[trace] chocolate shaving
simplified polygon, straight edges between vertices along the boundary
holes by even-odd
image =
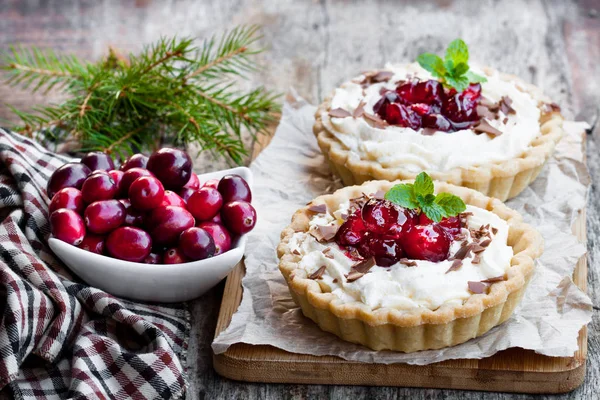
[[[472,262],[471,260],[472,264],[479,264],[481,260],[480,255],[481,254],[474,254],[473,257]]]
[[[315,213],[323,213],[327,212],[327,205],[323,203],[324,204],[313,204],[308,207],[308,210]]]
[[[349,252],[349,254],[351,258],[356,260],[361,258],[361,256],[357,249],[356,248],[352,248]]]
[[[454,235],[454,239],[458,241],[464,240],[466,237],[466,235],[462,233],[459,233]]]
[[[494,283],[498,282],[503,281],[505,280],[504,276],[499,276],[495,277],[489,278],[485,280],[483,280],[480,282],[487,283]]]
[[[559,112],[561,111],[561,107],[558,104],[554,103],[544,103],[542,107],[542,109],[544,113]]]
[[[374,257],[370,257],[352,266],[351,271],[353,271],[360,272],[364,274],[368,272],[372,267],[376,265],[376,261],[375,261]]]
[[[362,100],[354,111],[353,110],[352,117],[355,118],[359,118],[363,115],[364,111],[364,105],[367,104],[363,101]]]
[[[489,108],[481,105],[476,106],[477,113],[478,115],[483,118],[492,119],[496,119],[497,117],[497,113],[492,112]]]
[[[459,270],[462,266],[462,260],[457,259],[453,261],[453,262],[449,269],[444,273],[447,274],[450,272]]]
[[[335,283],[339,282],[338,281],[337,277],[336,279],[335,277],[332,282]]]
[[[366,274],[354,271],[351,271],[350,273],[346,275],[347,282],[353,282],[359,279],[365,275]]]
[[[508,121],[508,117],[505,117],[502,122],[505,126],[506,125]]]
[[[479,105],[484,107],[488,109],[490,112],[495,113],[499,111],[500,105],[497,103],[495,103],[488,99],[484,97],[481,97],[479,101]]]
[[[321,279],[326,269],[326,267],[325,266],[321,266],[318,270],[311,274],[308,278],[313,280],[320,279]]]
[[[465,246],[460,248],[459,249],[451,258],[448,259],[454,260],[458,259],[459,260],[463,260],[468,257],[469,257],[471,250],[472,246],[469,244]]]
[[[393,72],[389,71],[381,70],[371,77],[371,81],[376,83],[389,81],[393,76]]]
[[[486,283],[474,281],[468,281],[468,287],[470,291],[476,294],[481,294],[486,292],[488,287]]]
[[[334,259],[334,256],[331,254],[324,254],[325,257],[329,259]]]
[[[489,123],[486,119],[481,119],[478,124],[473,127],[473,130],[477,133],[486,133],[494,137],[501,136],[502,132],[491,125]]]
[[[293,249],[291,253],[295,255],[301,255],[301,254],[297,249]]]
[[[329,116],[337,118],[341,118],[350,117],[351,115],[348,111],[341,108],[337,108],[329,111]]]
[[[499,103],[500,107],[500,111],[506,115],[513,114],[517,112],[511,107],[512,103],[512,99],[511,98],[507,96],[503,96],[500,101]]]
[[[480,246],[484,248],[488,247],[491,243],[491,239],[487,239],[485,240],[479,244]]]
[[[473,243],[471,248],[472,252],[476,254],[480,253],[484,251],[486,246],[483,246],[477,243]]]
[[[382,129],[386,127],[387,123],[378,116],[370,113],[364,112],[363,116],[364,118],[372,123],[374,127]]]
[[[491,230],[494,235],[496,235],[498,231],[498,229],[494,227],[492,227]]]
[[[340,226],[336,224],[337,225],[321,225],[317,226],[317,228],[320,234],[325,241],[329,241],[333,239],[338,231]]]
[[[401,258],[398,262],[408,267],[415,267],[417,266],[417,262],[416,261],[405,258]]]
[[[334,257],[331,253],[330,255],[331,250],[332,249],[328,247],[323,250],[322,251],[323,255],[327,258],[332,259],[334,259]]]

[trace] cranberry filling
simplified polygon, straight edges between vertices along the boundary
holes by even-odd
[[[480,118],[476,110],[481,94],[481,84],[470,84],[463,92],[458,93],[453,89],[444,89],[441,83],[435,80],[420,81],[414,80],[400,83],[395,91],[387,91],[383,93],[381,98],[373,107],[374,112],[390,124],[414,129],[429,128],[446,132],[452,132],[468,128],[476,124]]]

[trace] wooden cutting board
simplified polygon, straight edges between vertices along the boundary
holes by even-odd
[[[528,393],[562,393],[572,391],[583,383],[585,376],[587,352],[587,327],[583,327],[579,333],[579,349],[573,357],[548,357],[537,354],[532,351],[514,348],[500,352],[490,357],[479,360],[453,360],[422,366],[416,366],[399,363],[389,365],[354,362],[331,356],[316,356],[290,353],[272,346],[260,345],[234,344],[224,353],[213,356],[214,369],[221,375],[231,379],[252,382],[353,385],[417,387]],[[241,301],[242,295],[241,281],[246,271],[241,261],[227,278],[216,329],[215,337],[228,326]],[[574,272],[573,280],[582,290],[587,291],[587,261],[584,256],[578,263]],[[573,232],[582,242],[586,243],[586,224],[585,211],[581,211]],[[264,143],[256,149],[255,154],[263,147]]]

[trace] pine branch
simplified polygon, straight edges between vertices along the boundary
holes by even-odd
[[[69,98],[60,104],[37,108],[32,114],[11,108],[24,124],[19,129],[32,135],[35,130],[43,138],[50,141],[77,140],[81,150],[102,150],[125,156],[135,151],[152,149],[164,140],[184,145],[196,143],[206,150],[240,163],[247,152],[243,145],[242,136],[246,132],[253,136],[267,133],[267,127],[280,110],[276,95],[261,87],[246,91],[238,90],[237,79],[258,68],[253,56],[263,51],[255,45],[260,38],[257,26],[241,26],[225,34],[219,39],[213,37],[205,41],[197,49],[190,38],[163,38],[126,59],[113,49],[109,49],[108,57],[95,63],[85,63],[74,57],[58,56],[51,50],[12,48],[10,52],[0,55],[0,67],[5,70],[9,84],[37,90],[49,90],[60,84]]]

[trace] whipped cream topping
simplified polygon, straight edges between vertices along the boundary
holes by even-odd
[[[374,266],[362,277],[349,283],[346,276],[357,262],[346,256],[345,251],[334,242],[320,243],[311,235],[311,231],[322,225],[343,223],[339,215],[346,212],[349,205],[343,203],[333,216],[324,213],[315,215],[310,222],[309,233],[298,232],[293,235],[289,243],[291,252],[301,255],[300,268],[304,268],[308,277],[325,265],[325,270],[318,282],[324,291],[333,293],[344,302],[361,302],[374,309],[389,307],[401,310],[424,308],[434,310],[445,304],[461,304],[473,294],[469,289],[468,281],[476,282],[505,275],[513,255],[512,247],[507,245],[508,231],[508,224],[496,215],[486,210],[468,205],[466,211],[473,214],[467,217],[467,225],[461,232],[469,243],[473,242],[470,229],[478,229],[482,226],[490,224],[491,243],[479,255],[479,263],[474,264],[472,257],[463,259],[461,269],[447,272],[452,265],[452,260],[434,262],[415,260],[416,266],[409,267],[400,263],[387,267]],[[460,249],[462,241],[452,241],[450,256],[454,255]]]
[[[500,113],[498,120],[488,120],[489,124],[501,131],[502,135],[495,137],[485,134],[476,134],[471,128],[451,133],[439,131],[430,136],[421,134],[422,129],[417,130],[393,125],[381,129],[369,125],[364,117],[358,118],[349,117],[341,118],[330,117],[327,111],[321,113],[323,124],[351,152],[351,156],[366,160],[377,161],[387,168],[402,167],[412,172],[429,171],[447,171],[454,168],[480,165],[519,157],[530,147],[531,143],[540,133],[540,110],[538,105],[541,100],[523,89],[517,81],[504,79],[497,71],[483,70],[477,67],[471,67],[473,71],[487,78],[487,82],[482,83],[482,96],[495,103],[499,102],[503,96],[508,96],[512,101],[511,106],[517,113],[506,115]],[[380,92],[382,88],[393,90],[397,86],[397,82],[414,76],[422,80],[434,79],[429,72],[420,67],[417,63],[400,65],[386,64],[385,69],[394,73],[389,81],[372,84],[363,90],[359,82],[362,81],[362,75],[336,89],[331,102],[331,109],[342,108],[352,114],[361,102],[365,102],[364,111],[374,115],[373,106],[381,97]]]

